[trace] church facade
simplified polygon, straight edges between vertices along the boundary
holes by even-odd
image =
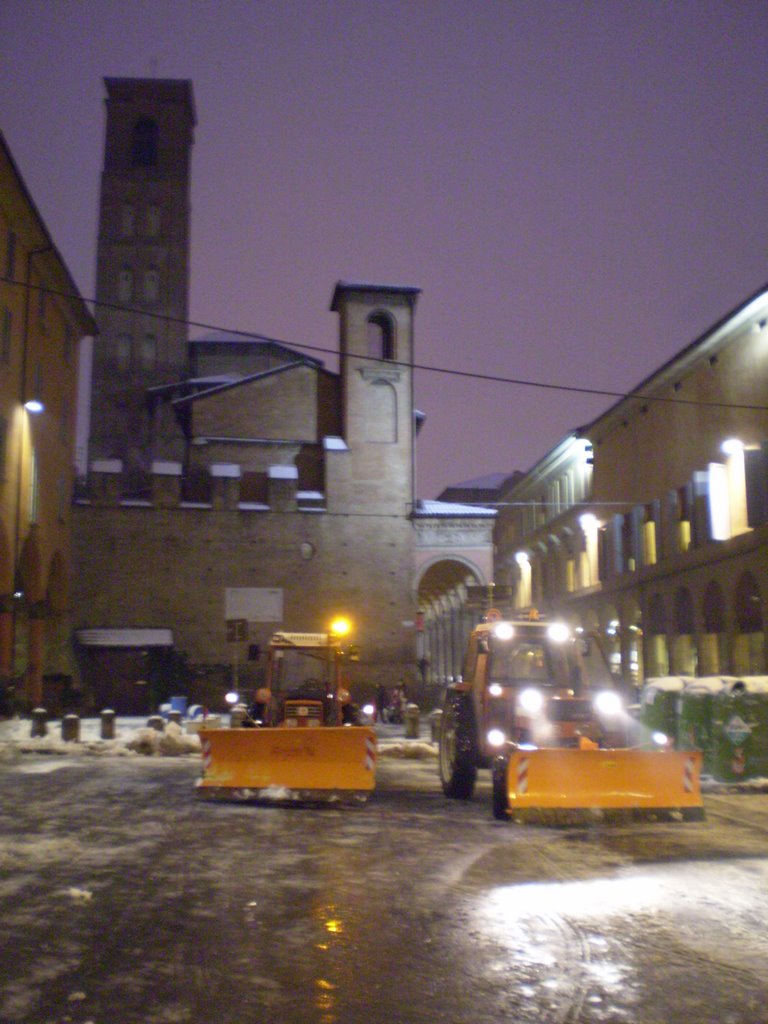
[[[343,612],[353,621],[351,685],[356,697],[407,679],[418,692],[426,677],[419,669],[420,577],[453,554],[439,546],[431,554],[415,497],[415,445],[419,418],[413,403],[413,326],[419,288],[366,282],[337,282],[329,306],[339,317],[339,372],[288,346],[254,336],[187,337],[190,161],[195,119],[191,82],[107,78],[107,126],[99,224],[97,296],[100,335],[93,363],[88,477],[76,501],[74,526],[76,641],[86,701],[96,708],[110,705],[125,713],[142,713],[182,688],[195,701],[217,707],[232,683],[245,690],[260,682],[265,645],[275,629],[325,631],[332,616]],[[479,585],[490,583],[492,519],[487,510],[459,509],[465,551],[458,560],[463,578]]]

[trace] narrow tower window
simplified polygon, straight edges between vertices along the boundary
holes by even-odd
[[[133,273],[131,269],[127,267],[123,267],[119,272],[118,283],[118,301],[121,303],[131,303],[133,296]]]
[[[121,233],[123,237],[128,238],[133,237],[135,226],[135,212],[134,208],[131,204],[125,203],[121,209]]]
[[[147,208],[146,215],[146,232],[149,237],[156,237],[160,235],[160,224],[161,218],[160,211],[160,207],[156,205],[151,205]]]
[[[134,166],[156,166],[158,154],[158,127],[154,120],[144,117],[135,124],[132,133],[131,161]]]
[[[146,333],[142,339],[141,354],[141,359],[142,369],[146,371],[152,371],[156,368],[157,358],[157,340],[154,334]]]
[[[367,344],[369,357],[380,360],[391,360],[395,358],[395,346],[394,327],[391,317],[382,311],[369,315],[367,322]]]
[[[144,279],[144,301],[147,303],[157,303],[159,296],[159,272],[154,268],[150,268],[145,272]]]

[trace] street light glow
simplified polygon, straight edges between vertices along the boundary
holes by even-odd
[[[350,620],[343,616],[339,616],[332,621],[330,627],[330,631],[336,636],[341,637],[346,635],[350,632],[351,628]]]
[[[721,445],[721,451],[727,455],[735,455],[742,451],[744,447],[743,443],[739,439],[733,438],[728,438]]]

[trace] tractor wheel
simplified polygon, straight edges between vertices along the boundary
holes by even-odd
[[[495,759],[492,770],[492,803],[493,817],[497,820],[509,821],[507,784],[508,762],[506,757],[500,756]]]
[[[439,770],[443,791],[448,798],[468,800],[472,798],[477,773],[475,760],[472,716],[471,707],[467,698],[462,696],[450,696],[447,701],[443,712],[439,737]]]

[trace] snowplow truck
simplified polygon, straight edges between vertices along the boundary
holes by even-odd
[[[278,632],[273,635],[268,648],[266,685],[258,690],[248,712],[237,717],[241,724],[233,728],[201,729],[202,775],[197,784],[199,797],[270,802],[365,802],[375,785],[376,739],[373,729],[356,724],[357,715],[342,677],[343,653],[340,639],[331,633]]]
[[[444,794],[453,799],[471,799],[479,768],[492,770],[493,817],[546,824],[576,824],[586,821],[645,817],[695,820],[704,817],[700,787],[701,752],[664,748],[642,749],[628,745],[635,730],[596,638],[574,633],[563,623],[534,619],[506,620],[494,611],[470,634],[461,679],[447,689],[439,731],[439,771]]]

